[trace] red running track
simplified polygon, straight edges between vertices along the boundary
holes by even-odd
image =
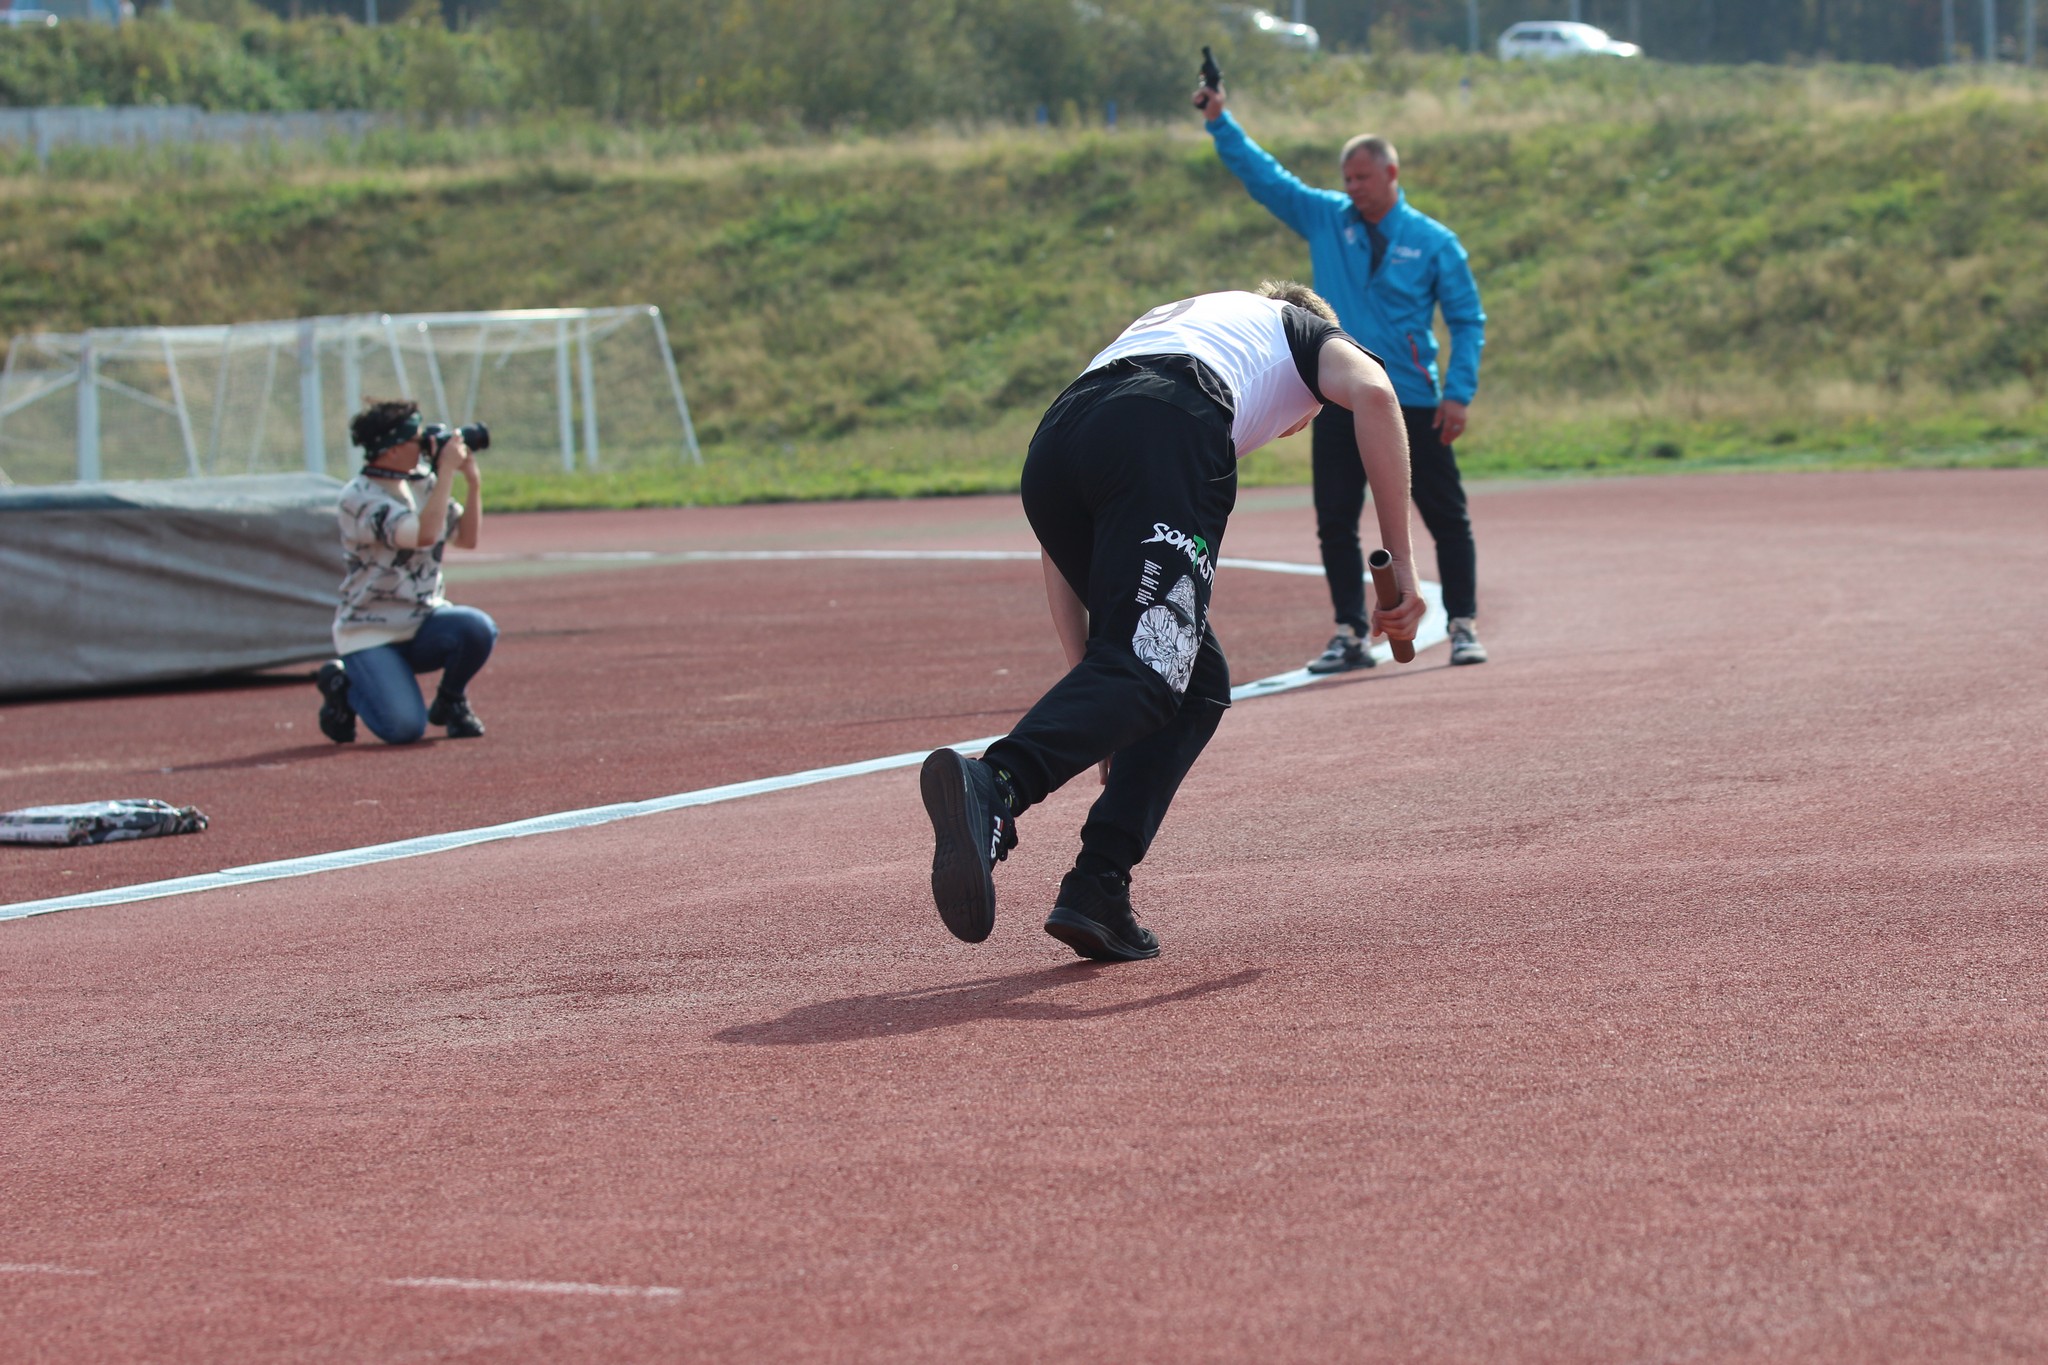
[[[988,945],[948,939],[926,901],[927,834],[909,771],[343,873],[1,925],[0,1357],[11,1359],[1404,1359],[2027,1360],[2048,1355],[2048,900],[2047,471],[1662,479],[1484,489],[1477,499],[1493,665],[1450,672],[1440,657],[1237,709],[1188,785],[1137,889],[1165,955],[1121,969],[1077,965],[1037,929],[1089,795],[1079,784],[1027,818]],[[138,767],[143,753],[200,754],[206,715],[236,718],[242,760],[219,792],[280,844],[340,833],[329,788],[416,803],[372,821],[449,828],[507,801],[608,790],[593,758],[654,748],[640,775],[665,790],[995,730],[1054,667],[1026,564],[912,582],[903,564],[848,575],[860,627],[806,643],[818,586],[784,567],[718,565],[479,580],[462,591],[508,624],[481,743],[313,757],[258,724],[291,693],[256,688],[4,710],[5,796]],[[699,548],[715,543],[1022,544],[1014,511],[981,501],[494,521],[494,548]],[[1316,582],[1234,575],[1250,594],[1223,628],[1248,676],[1296,662],[1322,633]],[[1304,559],[1311,539],[1299,494],[1253,495],[1226,553]],[[586,614],[625,595],[683,638]],[[700,746],[665,737],[696,706],[728,721]],[[47,871],[6,853],[10,889]],[[788,678],[823,650],[843,666]]]
[[[496,658],[472,691],[490,732],[483,744],[437,740],[393,752],[368,737],[338,748],[318,733],[310,668],[239,685],[0,706],[0,809],[142,795],[200,807],[214,822],[205,836],[60,851],[0,847],[0,904],[82,892],[680,792],[1002,732],[1057,676],[1063,662],[1047,621],[1039,569],[1028,563],[819,561],[661,564],[626,569],[600,562],[537,562],[546,554],[846,549],[1031,551],[1035,545],[1012,498],[856,505],[492,517],[488,559],[455,555],[453,596],[492,613],[504,631]],[[1215,610],[1243,679],[1298,667],[1327,637],[1327,604],[1317,580],[1238,572],[1219,585]],[[1288,559],[1304,559],[1295,494],[1250,493],[1248,504],[1271,503]]]

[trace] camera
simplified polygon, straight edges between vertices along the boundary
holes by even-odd
[[[445,445],[458,434],[472,452],[479,452],[489,448],[491,441],[488,426],[481,421],[456,428],[444,423],[436,423],[422,427],[418,438],[422,454],[432,467],[438,468],[438,461]]]

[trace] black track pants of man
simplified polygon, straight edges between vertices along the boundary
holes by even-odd
[[[1313,493],[1322,555],[1337,622],[1366,633],[1369,623],[1364,584],[1364,559],[1359,533],[1367,487],[1351,412],[1331,404],[1315,419],[1312,440]],[[1436,427],[1437,408],[1402,406],[1411,456],[1411,498],[1435,544],[1443,604],[1449,617],[1471,617],[1477,614],[1475,546],[1465,493],[1453,447],[1443,441]]]
[[[1237,486],[1229,413],[1204,391],[1191,366],[1146,359],[1114,364],[1075,383],[1049,410],[1031,444],[1021,480],[1025,512],[1044,550],[1089,611],[1090,631],[1084,656],[986,756],[1009,774],[1022,810],[1109,756],[1111,773],[1082,830],[1081,871],[1125,873],[1144,857],[1174,796],[1229,705],[1229,668],[1208,620],[1213,574]]]

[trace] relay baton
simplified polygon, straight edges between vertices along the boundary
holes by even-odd
[[[1367,562],[1374,585],[1378,606],[1383,610],[1390,610],[1399,604],[1403,595],[1392,573],[1392,556],[1385,548],[1376,548],[1369,556]],[[1413,641],[1388,638],[1395,661],[1404,663],[1412,661],[1415,656]]]

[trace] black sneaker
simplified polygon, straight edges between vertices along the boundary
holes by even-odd
[[[1375,667],[1377,662],[1371,653],[1364,638],[1347,628],[1333,636],[1323,652],[1305,665],[1308,672],[1316,674],[1327,674]]]
[[[458,739],[480,737],[486,733],[484,725],[471,709],[465,697],[451,697],[438,692],[428,711],[429,724],[445,726],[449,737]]]
[[[1115,874],[1088,874],[1074,869],[1063,878],[1054,909],[1044,924],[1045,932],[1069,945],[1080,956],[1099,961],[1133,961],[1157,957],[1160,950],[1156,935],[1138,923],[1130,903],[1128,880]]]
[[[931,880],[935,903],[945,925],[956,938],[969,943],[984,941],[993,929],[995,901],[992,870],[1018,842],[1010,806],[991,767],[946,748],[932,752],[921,767],[921,795],[934,829],[935,841]]]
[[[324,735],[337,744],[353,742],[357,739],[357,716],[348,699],[349,685],[344,664],[339,661],[329,661],[321,666],[316,675],[316,686],[324,698],[319,714],[319,726]]]

